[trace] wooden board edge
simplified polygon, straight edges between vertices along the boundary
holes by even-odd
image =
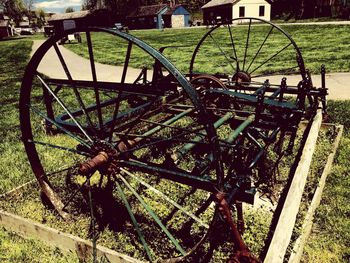
[[[7,212],[0,210],[0,224],[6,229],[17,233],[24,238],[30,237],[43,242],[51,246],[55,246],[62,250],[70,252],[75,252],[80,259],[84,261],[92,256],[93,246],[92,242],[83,239],[73,235],[61,232],[57,230],[44,225]],[[141,263],[143,262],[99,245],[97,245],[96,250],[97,258],[107,260],[112,263]]]
[[[314,215],[316,210],[320,203],[324,187],[325,187],[326,180],[331,171],[332,165],[342,136],[343,130],[343,125],[337,125],[336,128],[337,132],[337,136],[333,144],[332,151],[328,157],[326,164],[323,170],[322,174],[310,205],[305,217],[301,230],[301,235],[297,239],[294,244],[293,249],[289,258],[288,263],[299,263],[301,259],[304,247],[309,236],[312,228]]]
[[[277,224],[265,257],[263,263],[282,263],[291,238],[296,219],[299,209],[306,182],[306,179],[309,172],[314,151],[316,147],[316,143],[321,126],[322,120],[322,110],[318,110],[312,124],[299,162],[294,174],[291,184],[284,202],[282,210],[279,216]]]

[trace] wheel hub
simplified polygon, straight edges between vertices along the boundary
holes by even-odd
[[[232,80],[233,81],[237,83],[242,84],[249,85],[251,81],[251,77],[249,73],[244,71],[239,71],[237,72],[233,75]]]

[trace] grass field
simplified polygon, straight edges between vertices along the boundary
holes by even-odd
[[[350,153],[350,101],[329,102],[329,112],[332,122],[345,124],[345,134],[342,140],[332,173],[328,179],[322,201],[316,217],[316,223],[306,248],[303,262],[350,262],[350,251],[348,245],[350,241],[350,222],[349,218],[350,206],[347,199],[349,195],[350,173],[348,157]],[[0,41],[0,90],[1,94],[0,101],[0,135],[2,141],[0,145],[1,162],[0,171],[0,192],[2,193],[33,178],[32,173],[26,159],[21,140],[18,117],[18,101],[19,89],[24,68],[28,61],[31,44],[30,39],[23,39],[12,41]],[[77,262],[73,255],[65,255],[54,249],[48,248],[39,242],[23,240],[13,233],[0,229],[0,262]],[[159,45],[179,41],[176,37],[169,34],[166,39],[158,37],[166,35],[167,31],[161,32],[155,31],[154,38],[148,41],[160,42]],[[343,41],[347,46],[350,40],[345,38],[341,40],[332,40],[334,50],[339,50],[350,62],[348,50],[342,51],[336,45]],[[340,38],[347,34],[349,37],[349,29],[346,33],[346,27],[328,29],[335,34],[340,34]],[[294,28],[292,35],[302,34],[300,26]],[[134,32],[145,38],[144,32]],[[346,67],[342,70],[349,70],[349,63]],[[319,35],[326,34],[323,30]],[[333,69],[339,72],[339,67]],[[308,41],[303,43],[306,47]],[[313,60],[312,56],[307,61]],[[189,34],[191,30],[185,30]],[[315,52],[320,52],[316,48]]]
[[[339,25],[307,26],[300,25],[296,26],[282,26],[292,37],[301,50],[306,66],[313,73],[319,73],[321,64],[325,64],[328,72],[343,72],[350,71],[350,29],[349,25]],[[167,48],[163,53],[183,72],[188,72],[193,50],[201,38],[208,30],[204,28],[196,28],[194,29],[171,29],[163,31],[155,30],[131,31],[132,34],[148,43],[157,49],[163,46],[186,46],[177,48]],[[232,68],[227,68],[227,59],[234,63],[230,55],[232,51],[232,46],[228,28],[213,31],[212,35],[216,43],[209,37],[203,44],[195,61],[194,70],[202,72],[231,72]],[[107,64],[118,65],[123,65],[125,57],[127,43],[115,37],[102,34],[94,34],[93,38],[95,57],[96,61]],[[294,48],[290,46],[259,69],[254,73],[272,73],[281,70],[291,74],[295,71],[287,72],[290,68],[296,66]],[[250,69],[252,70],[283,48],[290,41],[282,34],[274,29],[256,58]],[[250,34],[246,61],[250,63],[271,27],[266,26],[252,26]],[[242,68],[248,31],[248,26],[232,27],[232,33],[237,52],[237,56]],[[132,67],[139,68],[144,66],[151,67],[153,60],[136,48],[132,52],[130,63]],[[83,45],[74,44],[65,46],[82,56],[88,58],[85,40],[83,36]],[[226,59],[220,49],[228,55]]]

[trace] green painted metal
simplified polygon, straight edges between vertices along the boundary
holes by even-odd
[[[52,120],[49,118],[38,109],[34,106],[32,105],[28,107],[30,108],[30,109],[41,117],[45,119],[47,121],[54,125],[58,128],[60,129],[68,135],[79,142],[83,145],[89,148],[92,147],[82,139],[76,136],[59,124],[53,120]],[[28,142],[33,141],[32,139],[28,139]]]
[[[228,143],[232,143],[238,136],[243,130],[244,130],[254,121],[255,117],[254,115],[250,115],[246,120],[233,131],[231,132],[226,140]]]
[[[193,109],[189,109],[187,110],[186,110],[177,115],[176,115],[163,123],[165,125],[169,125],[175,122],[185,116],[193,112]],[[144,133],[143,136],[149,136],[155,133],[161,129],[163,127],[159,125]]]
[[[187,153],[197,145],[194,143],[189,143],[185,145],[175,153],[172,155],[173,159],[177,162],[178,161]],[[234,114],[230,112],[229,112],[224,115],[224,116],[214,123],[215,130],[221,126],[227,121],[234,116]],[[203,136],[197,136],[191,141],[197,142],[201,141],[205,135],[205,133],[202,133]]]
[[[124,203],[125,207],[126,207],[129,214],[131,220],[136,230],[142,244],[148,257],[151,262],[153,261],[153,258],[149,247],[140,228],[138,223],[133,213],[130,205],[118,181],[116,181],[117,190],[119,194],[119,195]]]
[[[134,195],[139,201],[146,210],[159,226],[162,230],[168,237],[172,242],[180,253],[183,255],[187,254],[186,253],[179,243],[175,238],[169,231],[161,221],[160,219],[151,208],[151,207],[147,205],[147,204],[143,199],[133,188],[127,181],[124,177],[119,174],[115,175],[124,182],[123,183],[127,186],[127,187]]]
[[[148,188],[154,193],[158,195],[171,204],[190,217],[196,221],[201,225],[208,229],[209,227],[209,225],[204,222],[198,217],[191,212],[186,210],[186,209],[174,201],[157,189],[150,185],[139,177],[122,168],[120,168],[120,170],[129,176],[136,180],[140,183]]]

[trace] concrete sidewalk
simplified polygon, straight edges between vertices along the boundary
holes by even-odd
[[[61,46],[58,46],[66,62],[73,79],[86,80],[92,80],[90,61]],[[344,73],[330,73],[326,75],[326,86],[329,90],[328,99],[337,100],[341,100],[350,99],[350,72]],[[52,78],[67,78],[54,49],[52,48],[47,53],[39,65],[38,71]],[[118,66],[107,65],[99,63],[95,63],[97,75],[97,79],[100,81],[111,81],[120,82],[122,74],[123,68],[124,67]],[[126,82],[132,83],[137,78],[141,71],[140,69],[129,68],[126,77]],[[282,75],[276,75],[274,76],[270,76],[254,79],[254,81],[264,82],[268,78],[271,84],[279,84],[284,76]],[[300,75],[286,75],[288,85],[297,85],[300,80]],[[315,87],[320,87],[321,83],[321,75],[312,75],[313,83]],[[34,40],[34,42],[31,55],[32,55],[44,41],[40,40]],[[148,76],[152,77],[152,72],[148,71]]]

